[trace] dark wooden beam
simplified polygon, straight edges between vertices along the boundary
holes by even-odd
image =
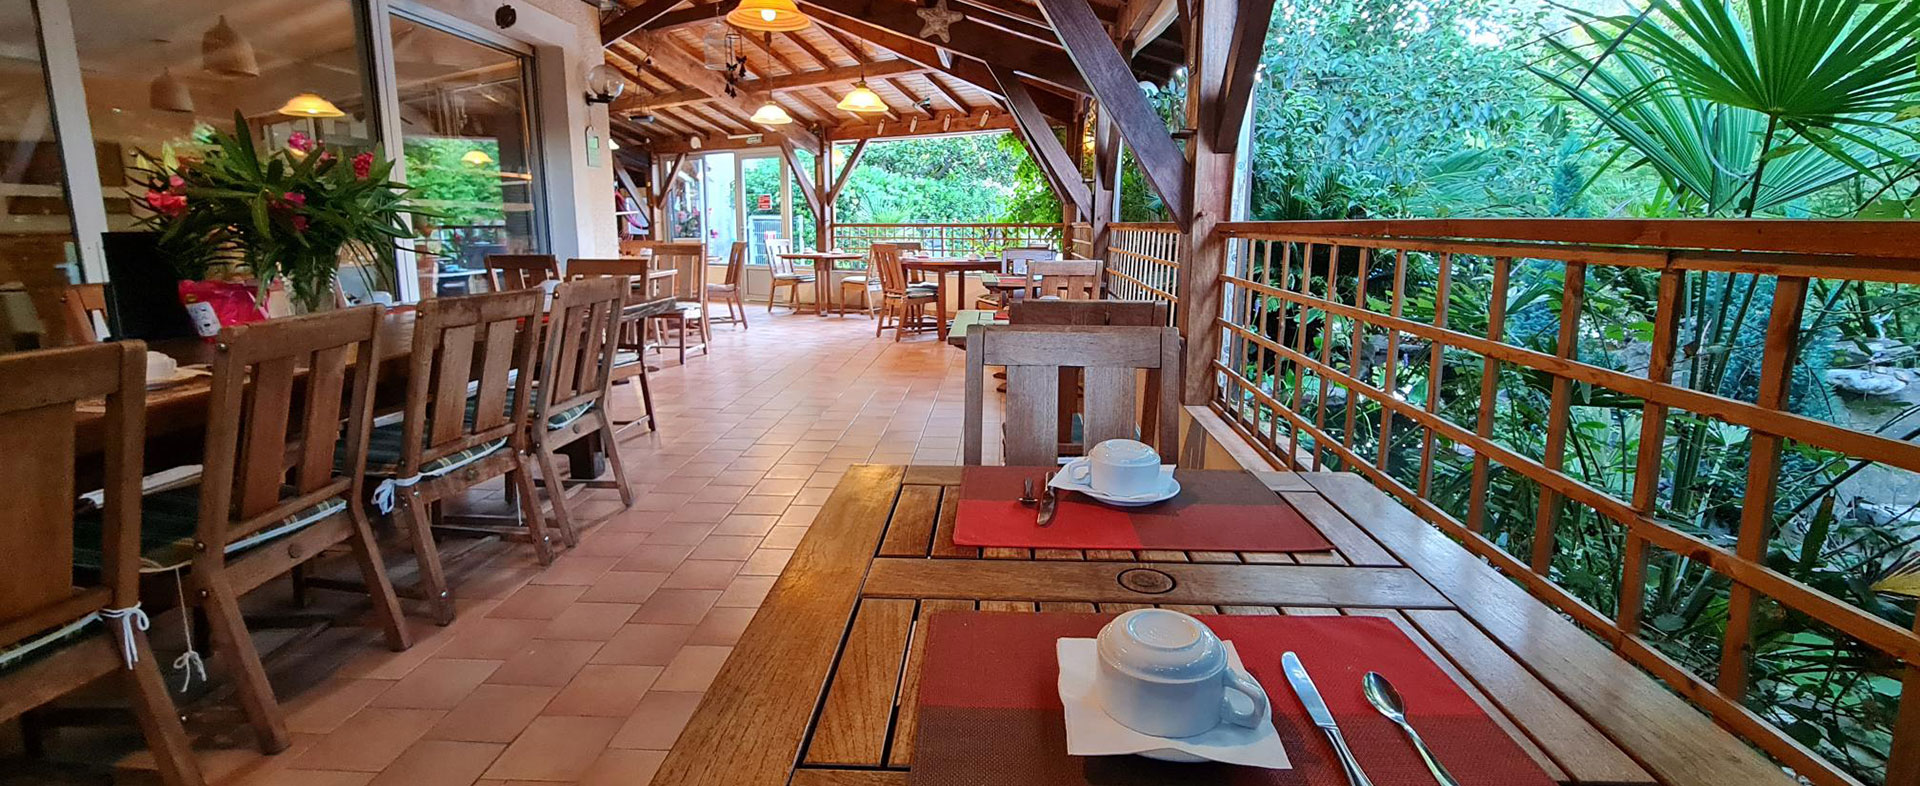
[[[951,41],[937,44],[938,48],[978,59],[1081,94],[1088,93],[1087,85],[1068,58],[1054,46],[1044,45],[1036,46],[1035,42],[971,20],[962,20],[951,25]],[[810,14],[817,8],[857,18],[869,24],[916,40],[924,22],[917,14],[918,5],[897,0],[802,0],[801,7]]]
[[[838,13],[823,7],[809,5],[808,12],[825,30],[836,30],[861,39],[894,53],[898,57],[926,66],[934,72],[948,76],[999,97],[1003,97],[997,83],[985,62],[971,57],[953,55],[920,39],[869,23],[857,17]],[[1070,117],[1075,109],[1072,101],[1045,90],[1034,94],[1035,102],[1050,119],[1063,120]]]
[[[874,64],[864,67],[856,66],[838,67],[741,81],[734,87],[742,95],[762,95],[854,81],[863,77],[874,78],[922,73],[931,70],[912,61],[894,60]],[[617,113],[641,112],[676,105],[705,101],[710,96],[704,90],[691,88],[645,97],[615,100],[609,111]]]
[[[1111,225],[1119,216],[1120,172],[1122,144],[1117,127],[1106,116],[1103,109],[1096,117],[1094,133],[1095,141],[1093,170],[1094,178],[1091,215],[1089,221],[1093,228],[1092,258],[1106,260],[1111,246]]]
[[[649,56],[649,65],[677,81],[709,96],[712,104],[743,120],[769,100],[769,93],[734,89],[734,95],[729,95],[726,79],[717,72],[705,69],[704,65],[664,36],[649,33],[637,46]],[[775,130],[762,130],[756,126],[746,126],[748,131],[775,137],[785,136],[809,150],[819,150],[819,139],[809,131],[794,124]]]
[[[1235,9],[1232,38],[1225,52],[1221,89],[1214,106],[1201,117],[1208,125],[1200,130],[1204,133],[1210,133],[1215,149],[1231,149],[1237,146],[1241,129],[1247,114],[1264,44],[1271,20],[1275,0],[1240,0]]]
[[[1186,151],[1185,219],[1176,218],[1185,230],[1180,239],[1181,266],[1178,274],[1179,326],[1186,341],[1182,390],[1183,404],[1204,405],[1215,395],[1216,376],[1212,365],[1219,356],[1221,335],[1215,325],[1221,306],[1220,276],[1224,273],[1229,241],[1216,228],[1230,219],[1237,181],[1235,146],[1215,147],[1212,134],[1198,133],[1189,140]],[[1221,98],[1230,42],[1234,34],[1236,10],[1242,0],[1189,0],[1193,9],[1185,27],[1190,85],[1186,110],[1186,127],[1198,128],[1207,122],[1203,117]]]
[[[664,174],[653,190],[652,196],[653,206],[656,210],[663,206],[676,183],[678,174],[687,162],[688,154],[682,153],[674,155],[668,159],[668,164],[664,169]]]
[[[1165,125],[1146,100],[1131,69],[1085,0],[1039,0],[1040,7],[1061,37],[1069,55],[1131,149],[1147,181],[1166,204],[1175,221],[1184,228],[1190,223],[1189,201],[1185,192],[1190,168],[1179,147],[1173,141]]]
[[[724,21],[723,16],[738,5],[738,0],[727,0],[719,3],[696,4],[688,8],[668,12],[657,17],[644,26],[647,31],[661,32]]]
[[[1029,151],[1048,178],[1063,205],[1084,214],[1090,210],[1090,195],[1071,156],[1033,102],[1025,86],[1011,73],[995,68],[1009,110]]]
[[[640,4],[626,10],[601,25],[602,47],[610,45],[663,16],[683,0],[644,0]]]

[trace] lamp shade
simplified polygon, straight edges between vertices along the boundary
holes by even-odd
[[[780,106],[772,102],[768,102],[755,111],[749,120],[764,125],[785,125],[794,122],[792,117]]]
[[[193,99],[187,87],[170,73],[170,69],[163,69],[163,73],[152,80],[149,86],[149,103],[151,108],[157,110],[192,114],[195,110]]]
[[[460,160],[467,165],[477,167],[484,166],[493,163],[494,159],[487,153],[480,149],[476,148],[467,152]]]
[[[875,113],[888,111],[888,107],[882,98],[869,88],[865,82],[862,80],[857,82],[852,90],[837,103],[837,108],[848,111],[859,113]]]
[[[202,67],[207,71],[229,75],[255,77],[260,73],[256,56],[251,44],[221,16],[202,36]]]
[[[301,93],[291,98],[277,111],[281,114],[294,117],[321,118],[342,117],[345,113],[328,100],[314,93]]]
[[[793,0],[741,0],[738,6],[724,17],[730,24],[746,30],[770,32],[789,32],[807,28],[812,21],[799,11]]]

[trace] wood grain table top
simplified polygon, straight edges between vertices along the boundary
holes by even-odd
[[[1266,486],[1295,506],[1336,546],[1332,552],[1288,554],[1223,552],[1039,550],[959,547],[952,540],[961,468],[866,465],[853,467],[840,482],[652,782],[661,786],[793,784],[801,786],[900,786],[913,766],[917,694],[926,616],[941,610],[1114,613],[1150,605],[1208,614],[1366,615],[1387,618],[1401,628],[1554,778],[1563,783],[1787,784],[1781,772],[1703,715],[1357,476],[1344,473],[1258,473]]]

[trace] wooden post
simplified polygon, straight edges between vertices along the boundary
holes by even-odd
[[[823,193],[819,209],[815,211],[816,251],[826,251],[834,248],[833,226],[838,190],[832,187],[832,164],[831,159],[833,144],[823,131],[822,138],[822,149],[815,158],[814,169],[814,179]]]
[[[1214,323],[1220,311],[1219,277],[1224,269],[1230,243],[1215,230],[1218,224],[1230,218],[1236,150],[1215,144],[1219,135],[1211,132],[1224,91],[1224,78],[1238,10],[1233,0],[1196,0],[1186,29],[1189,82],[1186,125],[1198,131],[1186,141],[1187,177],[1184,203],[1191,208],[1189,221],[1174,219],[1188,227],[1183,239],[1179,285],[1178,324],[1187,344],[1181,397],[1184,405],[1206,405],[1215,395],[1215,374],[1210,365],[1220,350],[1220,334]]]

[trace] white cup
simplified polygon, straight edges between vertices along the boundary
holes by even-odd
[[[1105,626],[1096,638],[1099,660],[1094,693],[1104,711],[1118,723],[1145,734],[1173,738],[1189,737],[1208,731],[1223,722],[1251,728],[1257,726],[1269,711],[1268,698],[1259,684],[1247,673],[1230,665],[1224,644],[1207,626],[1189,615],[1167,609],[1140,609],[1121,614]],[[1252,703],[1245,711],[1232,705],[1231,693],[1240,693]]]
[[[146,352],[145,358],[146,368],[145,378],[147,383],[151,384],[171,379],[177,372],[179,363],[173,358],[163,353],[150,350]]]
[[[1074,482],[1087,485],[1101,494],[1118,497],[1142,496],[1163,490],[1160,455],[1151,447],[1138,441],[1126,439],[1112,439],[1097,444],[1083,457],[1068,463],[1063,469]]]

